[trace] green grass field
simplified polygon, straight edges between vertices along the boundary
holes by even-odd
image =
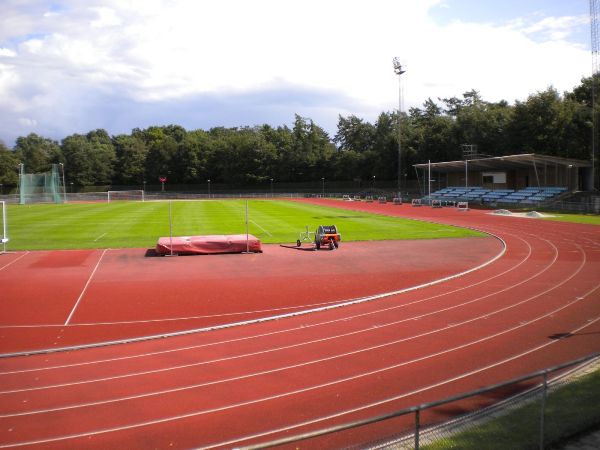
[[[550,220],[577,223],[600,225],[600,215],[582,214],[574,214],[552,213],[547,213],[552,215],[553,217],[544,218],[546,220]]]
[[[44,204],[22,205],[8,205],[8,221],[9,250],[93,248],[153,248],[160,236],[169,236],[169,202],[113,202],[107,203],[49,205]],[[403,239],[423,239],[478,236],[483,234],[460,228],[416,221],[287,201],[252,200],[248,202],[249,216],[249,232],[265,243],[294,243],[306,226],[313,232],[318,225],[337,225],[344,241]],[[173,236],[220,234],[245,234],[246,200],[205,201],[175,201],[171,202]]]

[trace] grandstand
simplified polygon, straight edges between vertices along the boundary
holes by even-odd
[[[557,199],[563,194],[567,192],[567,187],[550,187],[536,188],[530,187],[519,190],[507,189],[491,190],[480,187],[448,187],[431,193],[431,196],[426,196],[425,200],[438,200],[445,204],[448,201],[464,201],[474,203],[496,205],[500,204],[521,206],[532,205],[537,205]]]
[[[592,186],[591,162],[587,161],[543,155],[529,154],[422,164],[413,165],[418,175],[421,170],[423,174],[423,192],[432,192],[423,198],[428,202],[434,199],[445,201],[464,201],[479,204],[518,206],[543,205],[553,201],[562,199],[568,194],[573,192],[591,190]],[[429,178],[429,185],[425,184]]]

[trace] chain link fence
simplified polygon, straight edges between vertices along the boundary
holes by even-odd
[[[600,419],[600,352],[589,356],[498,384],[438,401],[427,403],[386,414],[282,439],[243,447],[247,450],[269,448],[292,444],[297,448],[317,448],[376,449],[396,450],[413,449],[439,450],[452,448],[461,449],[542,449],[561,440],[597,425]],[[381,436],[376,440],[369,440],[366,436]]]

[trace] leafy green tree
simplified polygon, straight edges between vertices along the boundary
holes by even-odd
[[[92,152],[92,146],[85,136],[76,134],[63,138],[62,145],[62,149],[65,159],[65,177],[67,183],[72,183],[78,186],[93,185],[96,180],[94,170],[94,165],[91,158]]]
[[[173,137],[162,134],[164,137],[160,140],[155,140],[151,142],[146,160],[146,165],[145,170],[149,180],[158,181],[158,177],[167,177],[169,181],[174,181],[178,178],[174,171],[172,171],[172,167],[178,146],[177,142]]]
[[[115,150],[117,172],[115,172],[115,181],[120,184],[126,184],[134,185],[142,183],[145,178],[145,166],[148,150],[143,140],[133,136],[127,135],[120,135],[113,138],[113,143]]]
[[[434,161],[441,161],[460,158],[460,149],[459,144],[456,138],[456,131],[454,119],[448,115],[444,115],[442,110],[433,100],[429,99],[423,104],[423,109],[415,108],[410,109],[410,118],[411,124],[415,131],[412,133],[410,145],[416,150],[416,158],[419,162]]]
[[[363,153],[371,149],[374,143],[376,131],[373,125],[353,115],[349,116],[351,117],[346,118],[339,116],[336,135],[334,136],[333,141],[336,144],[339,151],[343,151],[352,150],[359,153]]]
[[[57,142],[50,139],[41,137],[34,133],[32,133],[25,137],[18,137],[16,141],[15,151],[21,161],[25,166],[26,173],[37,173],[49,171],[51,163],[57,163],[62,162],[62,157],[61,150]]]
[[[562,104],[559,93],[551,87],[543,91],[529,96],[525,102],[517,101],[514,107],[512,118],[508,128],[511,139],[511,147],[516,150],[515,153],[537,153],[549,155],[563,156],[561,149],[561,140],[566,117],[562,112]]]
[[[66,137],[62,142],[62,150],[65,160],[65,174],[68,181],[80,186],[100,184],[109,184],[112,178],[115,159],[115,151],[111,140],[107,133],[103,130],[97,130],[87,134],[86,136],[76,134]]]
[[[0,144],[0,182],[3,186],[3,192],[6,193],[5,187],[12,186],[16,186],[18,182],[18,170],[17,168],[19,161],[14,151],[9,150],[1,141]]]

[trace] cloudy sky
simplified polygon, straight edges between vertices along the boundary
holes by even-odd
[[[477,89],[485,100],[514,102],[551,85],[561,91],[570,90],[591,73],[591,66],[588,0],[307,0],[299,1],[275,0],[0,0],[0,140],[12,148],[15,138],[33,132],[59,140],[68,135],[103,128],[113,135],[153,125],[179,124],[189,130],[200,128],[291,124],[295,113],[311,118],[333,135],[340,116],[356,115],[372,122],[380,112],[398,109],[398,78],[393,72],[392,58],[398,57],[407,70],[402,76],[403,109],[421,105],[428,98],[459,96],[467,90]]]

